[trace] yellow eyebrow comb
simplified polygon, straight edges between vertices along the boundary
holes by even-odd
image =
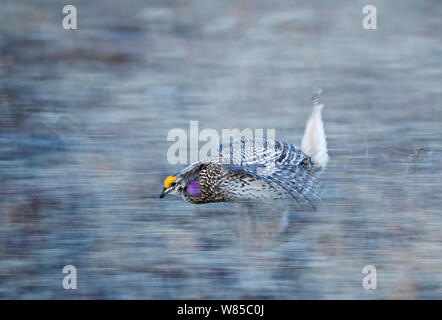
[[[170,184],[174,181],[176,181],[176,178],[172,176],[168,176],[164,181],[164,186],[166,189],[169,188]]]

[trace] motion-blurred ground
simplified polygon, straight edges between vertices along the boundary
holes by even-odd
[[[282,299],[331,298],[442,298],[441,202],[442,136],[442,3],[438,1],[370,1],[378,10],[378,30],[364,30],[361,25],[363,2],[359,1],[187,1],[69,1],[78,8],[78,31],[62,29],[62,5],[59,1],[0,1],[0,298],[63,299],[108,298],[278,298]],[[275,128],[277,138],[299,144],[305,120],[310,112],[310,92],[317,87],[323,88],[324,118],[331,159],[325,179],[328,185],[317,213],[243,212],[235,205],[192,206],[177,199],[158,199],[164,177],[183,167],[167,164],[168,131],[174,127],[188,130],[189,120],[199,120],[199,128]],[[62,286],[62,267],[70,263],[78,268],[78,290],[65,291]],[[362,268],[366,265],[377,266],[377,290],[362,289]]]

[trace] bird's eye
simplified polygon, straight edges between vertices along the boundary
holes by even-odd
[[[170,185],[170,187],[175,187],[176,186],[176,182],[172,182]]]

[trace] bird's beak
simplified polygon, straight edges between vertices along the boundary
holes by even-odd
[[[165,191],[167,189],[165,189],[160,193],[159,197],[160,199],[164,198],[166,194]]]

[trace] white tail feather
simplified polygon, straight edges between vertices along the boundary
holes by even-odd
[[[302,140],[301,146],[301,150],[306,154],[310,156],[321,168],[325,168],[327,164],[329,158],[327,148],[327,143],[322,119],[321,114],[322,109],[325,105],[318,103],[319,97],[319,93],[316,98],[314,95],[313,102],[313,109],[312,113],[307,121],[306,126]]]

